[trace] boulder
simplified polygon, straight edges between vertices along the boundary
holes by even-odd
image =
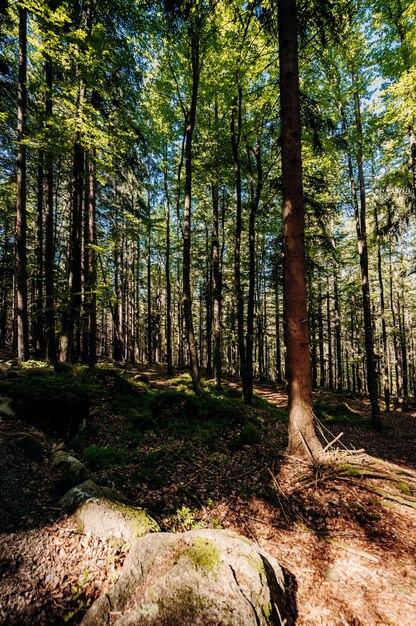
[[[269,555],[246,539],[228,531],[205,529],[198,529],[181,534],[165,533],[150,534],[135,542],[126,559],[120,578],[111,590],[101,596],[90,608],[80,626],[100,626],[110,623],[114,626],[198,626],[220,625],[225,626],[280,626],[284,623],[285,607],[285,593],[282,570],[277,562]]]
[[[11,406],[12,402],[12,398],[0,396],[0,415],[2,415],[6,417],[13,417],[15,416],[15,412]]]
[[[45,443],[42,439],[42,434],[38,433],[34,434],[30,432],[9,432],[5,431],[0,436],[4,441],[21,449],[26,456],[31,460],[40,461],[44,455],[47,447]]]
[[[44,455],[45,451],[45,448],[41,441],[32,435],[28,433],[19,433],[11,438],[11,442],[16,446],[21,449],[28,458],[36,461],[40,461]]]
[[[95,535],[105,540],[111,537],[120,537],[127,543],[132,544],[138,538],[150,532],[157,532],[159,528],[156,522],[142,509],[131,505],[118,493],[106,487],[97,486],[92,480],[88,480],[80,485],[74,487],[61,498],[58,503],[64,510],[75,515],[85,533]]]
[[[59,470],[60,476],[57,482],[59,488],[65,490],[69,489],[85,481],[88,476],[88,471],[84,464],[63,449],[53,452],[51,459],[51,465]]]

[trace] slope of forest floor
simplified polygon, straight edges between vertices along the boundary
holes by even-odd
[[[343,434],[336,444],[341,460],[343,447],[366,450],[365,471],[346,463],[333,472],[329,466],[318,465],[313,471],[285,457],[287,418],[285,390],[272,385],[257,385],[254,407],[243,407],[236,384],[229,381],[219,393],[210,381],[204,381],[205,397],[196,400],[191,390],[189,374],[183,373],[169,378],[160,370],[133,369],[126,371],[104,363],[93,369],[74,367],[58,374],[33,362],[22,369],[5,356],[0,366],[4,377],[0,381],[0,397],[11,397],[18,417],[3,412],[0,425],[0,624],[79,624],[89,604],[117,578],[128,547],[83,535],[72,518],[65,516],[56,504],[62,488],[48,460],[55,445],[64,439],[66,447],[85,463],[96,482],[114,487],[155,518],[163,530],[183,531],[200,526],[231,529],[251,539],[276,557],[284,569],[289,595],[287,624],[371,626],[390,624],[410,626],[416,623],[416,473],[416,410],[409,405],[384,416],[384,431],[372,432],[365,399],[322,391],[315,394],[315,410],[328,442]],[[43,457],[37,458],[12,442],[15,433],[31,433],[43,442]],[[72,415],[87,416],[86,426],[78,433]],[[386,478],[389,469],[394,479]]]

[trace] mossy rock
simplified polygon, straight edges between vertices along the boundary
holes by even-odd
[[[150,532],[156,532],[160,529],[157,524],[143,509],[132,506],[118,493],[108,488],[96,485],[93,481],[89,480],[73,488],[61,498],[58,504],[66,511],[73,514],[81,525],[83,532],[97,536],[103,539],[111,537],[118,537],[131,544],[138,538]]]
[[[113,588],[98,599],[88,611],[82,622],[82,626],[99,626],[110,622],[115,626],[130,624],[144,624],[148,626],[182,626],[186,624],[220,624],[224,626],[279,626],[284,622],[285,610],[285,593],[282,569],[272,557],[252,543],[244,541],[238,536],[220,530],[198,529],[181,534],[155,533],[138,540],[131,549],[126,559],[121,576]]]

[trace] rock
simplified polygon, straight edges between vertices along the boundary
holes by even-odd
[[[30,434],[26,433],[21,433],[11,438],[11,441],[14,445],[23,450],[24,454],[30,459],[37,461],[41,460],[45,452],[44,446],[37,438]]]
[[[64,450],[56,450],[51,457],[51,465],[57,468],[60,474],[57,484],[58,488],[65,490],[80,484],[88,478],[88,471],[84,464]]]
[[[0,415],[2,415],[8,417],[14,417],[15,413],[12,407],[11,408],[12,398],[6,397],[0,397]]]
[[[73,514],[81,522],[84,532],[95,535],[103,539],[111,537],[121,537],[126,543],[132,543],[138,538],[150,532],[156,532],[160,529],[157,524],[143,509],[132,506],[116,492],[106,487],[97,486],[91,479],[73,488],[59,500],[58,504],[66,511]]]
[[[114,626],[171,626],[220,624],[224,626],[279,626],[284,623],[285,609],[285,594],[282,570],[277,562],[269,555],[247,540],[231,532],[207,529],[203,530],[198,529],[181,534],[163,533],[150,534],[136,541],[126,559],[121,576],[112,589],[100,597],[89,609],[82,622],[81,626],[99,626],[110,623]]]

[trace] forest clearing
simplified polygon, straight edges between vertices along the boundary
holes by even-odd
[[[4,0],[0,12],[0,623],[135,626],[415,625],[416,621],[416,282],[415,278],[416,150],[416,0]]]

